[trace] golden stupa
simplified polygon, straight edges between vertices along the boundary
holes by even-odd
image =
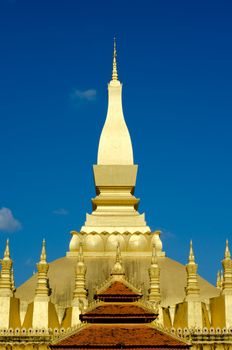
[[[114,41],[112,78],[108,86],[108,108],[107,115],[100,138],[97,157],[97,164],[93,166],[96,197],[92,199],[92,213],[86,215],[86,220],[79,232],[72,230],[69,250],[65,256],[48,264],[46,260],[46,250],[44,240],[40,260],[37,266],[38,272],[16,290],[13,283],[12,264],[8,242],[2,262],[2,269],[0,283],[0,340],[2,348],[25,346],[48,347],[54,337],[82,326],[79,315],[93,303],[93,296],[108,279],[115,262],[116,251],[120,249],[120,254],[126,278],[130,284],[140,289],[145,303],[158,310],[158,318],[155,322],[156,326],[189,340],[193,347],[232,349],[232,262],[227,240],[224,258],[222,262],[224,272],[218,274],[217,285],[213,286],[197,274],[197,266],[192,243],[190,241],[189,258],[185,266],[167,257],[164,251],[159,231],[152,232],[145,220],[145,215],[138,212],[139,200],[134,195],[138,165],[134,164],[133,149],[130,135],[124,118],[122,106],[122,85],[118,79],[116,45]]]

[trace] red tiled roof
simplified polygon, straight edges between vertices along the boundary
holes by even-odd
[[[145,309],[133,303],[129,304],[121,303],[116,304],[107,304],[99,306],[92,310],[80,316],[81,321],[94,322],[101,320],[103,321],[107,319],[112,319],[114,320],[119,319],[132,320],[136,323],[139,319],[145,322],[150,322],[155,319],[156,319],[157,315],[153,312]]]
[[[116,281],[117,282],[112,283],[106,290],[100,293],[97,293],[96,297],[100,299],[104,298],[102,299],[108,298],[106,299],[113,298],[121,298],[128,297],[133,299],[139,299],[141,296],[141,294],[135,292],[125,285],[124,283]]]
[[[73,335],[61,341],[57,344],[50,347],[53,349],[72,349],[91,348],[91,349],[98,348],[104,349],[111,348],[116,348],[121,349],[126,347],[131,349],[134,347],[139,349],[148,347],[152,348],[173,349],[189,349],[190,346],[180,340],[178,340],[172,336],[162,332],[150,326],[144,325],[88,325]]]
[[[108,315],[112,314],[112,315],[116,314],[125,315],[131,314],[129,315],[144,315],[148,314],[150,315],[154,315],[154,313],[153,312],[149,312],[143,308],[139,306],[134,304],[129,304],[120,303],[116,304],[109,304],[98,306],[94,309],[84,314],[87,315],[101,315],[105,314]]]

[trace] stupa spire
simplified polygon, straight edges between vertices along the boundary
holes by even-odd
[[[6,247],[4,253],[4,259],[10,259],[10,255],[9,244],[9,239],[7,239],[6,243]]]
[[[55,306],[50,300],[51,288],[50,290],[48,275],[49,265],[46,260],[46,243],[44,239],[42,242],[42,247],[40,256],[40,260],[37,264],[38,273],[37,276],[37,283],[35,292],[35,296],[33,305],[32,324],[32,328],[43,328],[47,329],[51,327],[51,325],[57,325],[59,324]],[[28,318],[26,313],[25,320]],[[29,308],[28,309],[28,313],[30,313]]]
[[[199,297],[199,289],[197,276],[197,272],[198,266],[195,262],[195,258],[193,248],[192,239],[190,242],[190,247],[189,254],[188,263],[186,266],[187,277],[186,296],[187,299],[194,297]]]
[[[151,263],[149,270],[150,283],[149,296],[149,301],[152,302],[160,302],[161,298],[160,289],[160,270],[158,264],[156,249],[155,244],[153,244],[152,254]]]
[[[190,240],[190,244],[189,259],[189,264],[195,264],[195,258],[193,250],[193,247],[192,240]]]
[[[222,292],[224,294],[232,294],[232,263],[231,256],[229,248],[229,243],[227,239],[226,241],[226,245],[225,249],[224,258],[222,262],[223,270]]]
[[[73,294],[72,307],[71,322],[71,326],[75,326],[79,324],[80,322],[80,315],[83,310],[87,307],[88,303],[86,285],[86,273],[87,269],[84,261],[83,248],[83,244],[84,243],[80,242],[79,249],[76,266],[75,269],[75,284]]]
[[[227,238],[226,243],[226,245],[224,257],[225,259],[229,260],[231,256],[229,248],[229,243]]]
[[[42,247],[40,259],[40,262],[46,263],[46,243],[44,238],[42,242]]]
[[[20,321],[18,304],[19,300],[13,296],[15,290],[13,274],[13,267],[12,269],[13,263],[10,255],[9,240],[7,239],[4,253],[3,258],[1,261],[1,265],[2,267],[0,277],[0,329],[8,329],[11,327],[15,327],[16,323],[19,327]]]
[[[219,289],[221,289],[222,285],[222,278],[220,270],[219,270],[217,274],[216,287]]]
[[[118,79],[117,64],[117,60],[116,41],[114,38],[113,64],[112,73],[112,79],[108,85],[108,107],[107,116],[101,135],[99,143],[98,154],[98,159],[97,163],[103,165],[133,165],[133,152],[131,140],[129,132],[126,124],[124,118],[122,106],[122,85]]]
[[[86,270],[86,266],[84,262],[83,251],[83,247],[82,243],[80,243],[79,250],[75,273],[75,288],[73,294],[73,304],[80,301],[84,303],[85,304],[87,304],[87,292],[85,288],[85,280]]]
[[[114,44],[113,57],[113,61],[112,76],[112,80],[118,80],[117,64],[117,58],[116,43],[116,38],[114,38]]]
[[[111,251],[114,246],[115,242],[104,245],[102,240],[98,240],[96,233],[105,233],[109,234],[117,232],[124,235],[125,232],[132,234],[152,232],[146,223],[144,214],[138,213],[139,199],[134,196],[138,166],[134,164],[132,142],[124,117],[122,103],[122,85],[118,79],[116,41],[114,43],[112,78],[108,85],[108,105],[107,116],[101,134],[98,147],[97,164],[93,166],[94,178],[96,193],[96,197],[92,199],[92,206],[93,210],[91,214],[87,214],[85,223],[81,228],[81,233],[94,234],[93,239],[97,241],[95,247],[96,251]],[[71,250],[70,255],[78,254],[77,235],[73,235],[70,245]],[[137,244],[134,244],[134,237],[131,237],[132,241],[128,243],[126,250],[131,251]],[[138,246],[140,248],[140,240],[145,238],[138,235]],[[121,245],[124,252],[125,246]]]
[[[4,256],[1,262],[2,268],[1,272],[0,285],[0,296],[13,296],[12,279],[12,273],[11,275],[12,267],[12,261],[10,255],[9,243],[9,239],[7,239],[6,244],[5,250],[4,252]]]
[[[37,281],[37,285],[35,293],[35,298],[45,298],[49,296],[49,291],[50,291],[48,283],[48,278],[47,274],[48,272],[49,266],[46,260],[46,243],[44,239],[42,243],[42,248],[41,252],[40,259],[39,263],[37,263],[38,274]]]
[[[125,275],[125,272],[122,264],[121,251],[120,247],[120,243],[118,242],[116,250],[116,256],[115,263],[111,272],[111,275],[114,276],[121,276]]]

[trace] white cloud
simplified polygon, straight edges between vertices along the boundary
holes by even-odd
[[[12,232],[20,230],[22,226],[21,224],[18,220],[14,218],[12,211],[9,208],[3,207],[0,210],[0,231],[8,232]]]
[[[60,208],[55,210],[54,209],[53,214],[60,215],[64,215],[62,216],[68,215],[68,211],[67,210],[63,208]]]
[[[170,231],[165,229],[161,229],[160,232],[161,230],[161,238],[166,239],[176,239],[177,235],[176,237],[176,234]]]
[[[83,90],[76,89],[72,92],[71,97],[71,99],[81,101],[92,101],[96,100],[96,96],[97,92],[95,89],[91,89]]]

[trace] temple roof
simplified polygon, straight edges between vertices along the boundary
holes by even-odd
[[[73,335],[67,338],[62,340],[55,345],[50,346],[53,349],[80,349],[85,348],[92,349],[99,348],[103,349],[112,348],[124,348],[131,349],[135,348],[140,349],[149,347],[151,349],[155,348],[170,349],[189,349],[190,346],[185,342],[176,338],[169,334],[160,331],[149,325],[134,325],[86,325],[86,327],[82,328]]]
[[[105,303],[84,314],[80,316],[81,321],[84,321],[92,323],[106,323],[110,322],[110,323],[114,322],[115,323],[119,322],[124,323],[139,323],[143,322],[144,323],[151,322],[156,319],[157,315],[154,310],[146,308],[141,305],[133,303],[126,303]]]
[[[96,292],[95,298],[106,301],[114,301],[118,300],[123,301],[121,300],[128,301],[133,301],[137,300],[141,297],[141,293],[140,293],[133,288],[133,290],[128,286],[124,283],[120,281],[116,281],[111,284],[112,285],[107,286],[105,290],[104,289],[97,293]]]

